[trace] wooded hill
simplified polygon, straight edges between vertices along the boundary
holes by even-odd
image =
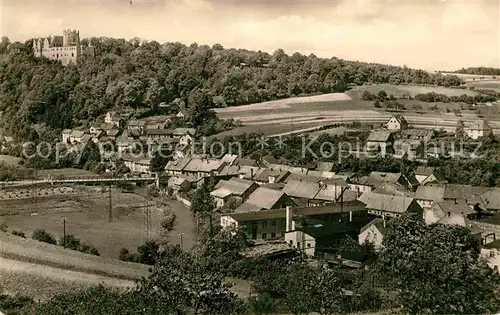
[[[279,49],[272,54],[247,50],[225,49],[219,44],[211,46],[193,44],[189,46],[177,43],[142,42],[136,39],[130,41],[110,38],[94,38],[81,40],[83,45],[91,44],[96,47],[96,57],[73,66],[63,67],[59,62],[33,58],[32,53],[32,41],[11,43],[5,36],[0,45],[0,109],[3,113],[3,127],[22,138],[29,132],[20,127],[36,123],[42,123],[53,129],[67,128],[100,115],[111,109],[119,107],[144,108],[155,108],[160,102],[170,102],[177,98],[187,98],[194,90],[201,89],[221,100],[213,106],[232,106],[273,100],[293,96],[345,91],[349,86],[370,83],[415,84],[432,84],[444,86],[457,86],[463,82],[457,77],[429,73],[404,67],[349,61],[336,58],[324,59],[313,55],[305,56],[298,53],[289,56]]]

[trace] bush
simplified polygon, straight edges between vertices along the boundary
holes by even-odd
[[[93,245],[88,252],[88,253],[96,256],[100,256],[100,253]]]
[[[59,243],[60,245],[65,247],[69,249],[76,250],[80,250],[80,240],[73,235],[67,235],[61,239]]]
[[[19,237],[26,238],[26,237],[25,233],[20,231],[14,230],[12,231],[12,235],[19,236]]]
[[[176,217],[174,213],[169,213],[165,215],[161,222],[161,227],[166,231],[171,231],[173,228]]]
[[[379,100],[375,100],[374,103],[374,107],[379,108],[381,108],[381,104],[380,104]]]
[[[120,249],[119,260],[131,262],[136,262],[137,260],[137,256],[129,252],[129,250],[125,248]]]
[[[38,229],[34,231],[32,235],[32,239],[50,244],[57,245],[57,242],[54,236],[44,230],[40,229]]]
[[[0,225],[0,231],[6,233],[8,229],[8,228],[7,224],[3,223],[1,224]]]

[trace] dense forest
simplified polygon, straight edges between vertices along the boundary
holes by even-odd
[[[445,86],[457,86],[463,82],[457,77],[435,74],[403,67],[348,61],[336,58],[324,59],[312,55],[306,56],[296,53],[290,56],[279,49],[272,54],[256,51],[225,49],[219,44],[211,46],[193,44],[145,42],[138,39],[129,40],[108,38],[94,38],[81,40],[83,45],[92,44],[96,49],[96,57],[91,60],[83,60],[76,65],[64,67],[59,62],[33,58],[32,53],[32,41],[11,43],[5,36],[0,44],[0,110],[4,127],[16,136],[25,136],[30,132],[18,127],[40,122],[53,129],[67,128],[96,117],[113,108],[125,107],[136,108],[155,108],[160,102],[170,102],[179,98],[185,100],[189,108],[188,97],[196,90],[207,91],[218,100],[214,106],[232,106],[284,98],[292,96],[344,91],[351,86],[369,83],[416,84],[429,84]]]
[[[499,76],[500,74],[500,69],[496,68],[486,67],[470,67],[466,68],[463,68],[454,72],[455,73],[463,74],[480,75],[484,75]]]

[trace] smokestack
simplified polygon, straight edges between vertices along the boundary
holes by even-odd
[[[386,222],[385,215],[382,216],[383,222],[383,227],[386,228]]]
[[[352,222],[352,211],[349,211],[349,222]]]
[[[286,232],[288,232],[292,230],[292,216],[293,216],[291,207],[289,206],[287,206],[286,209]]]

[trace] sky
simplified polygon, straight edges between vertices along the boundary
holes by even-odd
[[[81,38],[97,36],[116,37],[130,39],[134,37],[161,42],[174,42],[208,44],[221,43],[224,47],[242,48],[272,52],[281,47],[289,54],[296,52],[329,58],[334,57],[355,60],[401,65],[429,70],[453,70],[470,66],[487,66],[500,68],[500,0],[285,0],[131,0],[97,0],[0,0],[0,33],[14,41],[51,35],[62,35],[63,28],[79,29]]]

